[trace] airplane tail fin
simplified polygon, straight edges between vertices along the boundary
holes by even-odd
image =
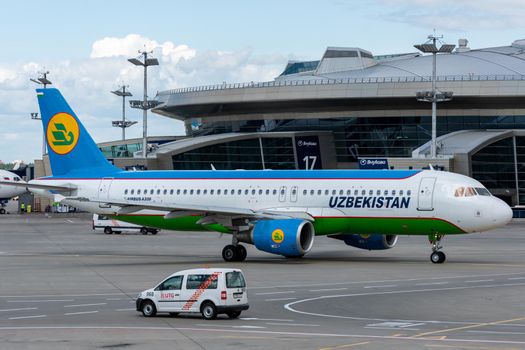
[[[67,175],[75,177],[108,176],[120,170],[111,164],[104,156],[62,95],[59,90],[52,88],[45,89],[37,89],[37,94],[47,147],[53,175]]]

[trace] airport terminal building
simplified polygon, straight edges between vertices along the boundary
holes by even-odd
[[[430,160],[431,105],[416,99],[417,92],[431,90],[432,55],[410,53],[375,56],[364,48],[328,47],[319,60],[288,62],[282,73],[272,81],[191,87],[158,92],[157,99],[160,103],[153,111],[166,117],[184,121],[188,136],[160,144],[153,143],[147,159],[108,156],[118,165],[142,164],[150,169],[210,169],[211,165],[218,169],[309,169],[360,168],[421,169],[431,163],[441,168],[471,176],[481,181],[494,193],[514,206],[525,205],[525,40],[514,41],[511,45],[470,50],[467,40],[461,40],[454,52],[437,55],[437,90],[454,92],[452,100],[438,104],[438,158]],[[125,147],[127,142],[116,141],[103,146]]]

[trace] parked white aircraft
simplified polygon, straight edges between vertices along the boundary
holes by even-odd
[[[8,201],[12,198],[20,195],[28,191],[22,187],[7,185],[2,185],[0,182],[0,214],[5,214],[6,212],[5,206]],[[0,170],[0,181],[5,182],[15,182],[19,184],[25,184],[21,178],[17,175],[8,171],[4,170]]]
[[[511,220],[512,212],[508,205],[492,195],[480,182],[462,175],[438,171],[387,170],[371,171],[357,170],[211,171],[123,171],[109,164],[58,90],[54,89],[38,89],[37,93],[48,146],[53,176],[31,180],[29,186],[31,191],[52,197],[56,201],[95,213],[107,215],[143,226],[177,230],[222,232],[232,234],[232,244],[224,247],[222,254],[225,261],[243,261],[246,257],[246,250],[239,242],[248,243],[263,251],[288,257],[302,256],[311,250],[315,236],[324,235],[344,241],[347,245],[368,250],[389,249],[396,244],[398,235],[427,235],[432,245],[431,262],[442,263],[446,256],[440,249],[440,240],[444,235],[481,232],[505,225]]]

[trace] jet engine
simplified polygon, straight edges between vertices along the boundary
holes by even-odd
[[[263,220],[256,222],[252,230],[248,233],[238,235],[238,240],[245,243],[254,244],[257,249],[270,253],[282,255],[288,257],[299,257],[304,255],[310,251],[313,245],[315,233],[313,225],[309,221],[298,219],[283,219],[281,220]]]
[[[397,242],[397,235],[391,235],[371,234],[367,235],[351,234],[340,234],[338,235],[329,236],[332,238],[343,240],[347,245],[362,249],[373,250],[384,250],[392,248]]]

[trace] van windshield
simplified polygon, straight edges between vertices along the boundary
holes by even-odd
[[[243,276],[241,272],[235,271],[234,272],[230,272],[226,273],[226,284],[227,288],[244,288],[245,286],[245,281]]]

